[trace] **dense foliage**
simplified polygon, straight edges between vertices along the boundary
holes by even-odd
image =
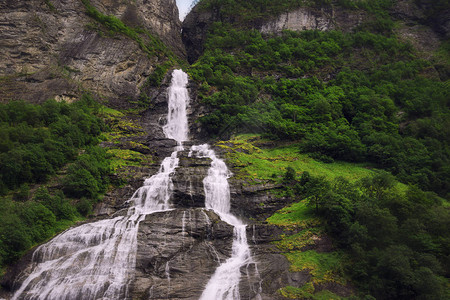
[[[84,95],[80,101],[72,104],[50,100],[39,106],[21,101],[12,101],[6,104],[0,104],[0,185],[1,189],[0,204],[0,267],[14,261],[32,246],[49,238],[69,225],[76,219],[90,213],[93,205],[101,193],[105,192],[108,184],[109,163],[106,151],[97,145],[98,141],[97,137],[105,127],[101,119],[94,115],[99,105],[88,95]],[[69,163],[64,176],[59,180],[62,190],[49,191],[44,185],[49,178],[57,176],[57,172]],[[78,200],[69,200],[66,196],[78,198]],[[30,200],[31,188],[33,188],[33,195]]]
[[[236,133],[255,133],[272,140],[295,141],[299,151],[328,164],[336,160],[368,163],[389,172],[352,183],[340,178],[333,181],[306,173],[297,179],[295,170],[288,168],[283,180],[288,196],[295,196],[308,202],[311,208],[325,223],[338,248],[348,254],[348,273],[364,295],[381,299],[448,299],[450,240],[448,232],[449,212],[438,196],[450,198],[450,134],[449,43],[444,41],[437,53],[427,53],[427,60],[409,44],[400,40],[395,31],[397,25],[388,12],[394,1],[386,0],[363,1],[341,0],[332,3],[350,9],[363,9],[367,15],[366,21],[350,32],[332,31],[283,32],[279,35],[262,35],[259,31],[248,28],[265,18],[300,5],[328,4],[332,1],[260,1],[204,0],[199,3],[216,14],[220,21],[210,27],[203,54],[190,69],[190,76],[199,83],[199,97],[210,112],[199,119],[210,136],[226,138]],[[437,1],[431,6],[427,0],[417,0],[431,26],[433,17],[450,6],[447,0]],[[410,186],[407,192],[399,191],[391,174]],[[259,167],[253,157],[254,169]],[[242,168],[240,159],[236,165]]]
[[[235,132],[247,132],[262,133],[273,139],[303,140],[302,151],[313,153],[314,157],[327,161],[335,159],[351,161],[369,161],[397,175],[402,181],[415,184],[444,196],[448,194],[450,177],[449,122],[450,118],[448,78],[440,79],[429,62],[415,58],[412,48],[392,37],[363,30],[350,34],[334,31],[327,32],[307,31],[299,33],[285,31],[282,36],[265,38],[257,31],[235,29],[226,23],[218,23],[213,26],[206,44],[206,51],[190,70],[193,78],[201,82],[200,93],[203,103],[211,109],[211,113],[200,119],[211,135],[221,136]]]
[[[444,299],[449,297],[447,284],[450,267],[450,235],[448,229],[450,225],[450,212],[435,195],[421,191],[415,187],[411,187],[406,193],[400,192],[395,186],[392,175],[385,173],[363,179],[354,184],[340,177],[328,182],[324,177],[316,177],[304,172],[300,178],[295,178],[295,172],[288,169],[284,177],[285,186],[290,185],[297,195],[308,200],[309,205],[325,220],[328,231],[335,239],[340,248],[345,250],[351,260],[347,271],[355,280],[364,294],[369,294],[379,299]]]
[[[100,119],[90,114],[90,109],[87,103],[93,101],[89,96],[84,96],[83,101],[70,105],[66,103],[59,103],[54,100],[48,100],[42,105],[35,105],[20,101],[12,101],[6,104],[0,104],[0,190],[3,194],[10,189],[14,189],[25,183],[36,183],[45,182],[49,175],[54,175],[59,168],[76,157],[78,148],[98,143],[95,137],[100,133],[103,125]]]

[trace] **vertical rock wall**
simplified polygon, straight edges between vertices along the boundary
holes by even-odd
[[[23,99],[35,102],[41,102],[53,97],[70,101],[76,99],[83,90],[89,90],[117,103],[136,100],[140,93],[139,89],[156,66],[164,61],[164,57],[150,56],[141,50],[136,42],[122,34],[111,32],[88,16],[81,0],[71,1],[65,0],[55,1],[28,0],[30,1],[7,1],[0,4],[0,74],[3,83],[0,89],[0,102],[12,99]],[[186,55],[180,37],[181,26],[175,0],[131,1],[91,0],[91,4],[104,14],[115,16],[123,21],[127,26],[144,28],[161,39],[168,48],[181,58]]]

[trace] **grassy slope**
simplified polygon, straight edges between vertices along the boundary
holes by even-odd
[[[283,144],[269,147],[263,147],[269,143],[275,145],[271,142],[261,139],[259,135],[249,134],[243,134],[235,137],[228,141],[217,142],[217,146],[227,151],[227,156],[228,162],[240,170],[235,175],[241,178],[248,179],[249,183],[253,181],[272,181],[279,182],[288,167],[292,167],[299,176],[306,171],[315,176],[324,176],[328,180],[332,180],[338,177],[342,177],[352,182],[354,182],[362,178],[375,175],[379,171],[366,163],[362,163],[358,164],[340,161],[336,161],[332,163],[324,163],[313,159],[306,154],[300,153],[299,147],[299,143]],[[403,190],[408,186],[399,182],[398,187]]]
[[[292,167],[298,175],[306,171],[315,176],[324,176],[328,181],[340,176],[352,182],[375,175],[379,171],[366,164],[357,164],[337,161],[332,163],[325,163],[312,159],[308,155],[300,153],[296,143],[288,144],[276,144],[260,138],[260,136],[252,134],[242,134],[234,137],[227,141],[221,141],[215,144],[224,150],[228,165],[233,166],[234,177],[245,180],[247,184],[253,184],[263,182],[281,183],[287,168]],[[282,236],[282,240],[275,243],[277,247],[287,258],[291,264],[290,271],[297,272],[305,270],[310,271],[311,279],[302,288],[287,286],[278,291],[285,298],[338,299],[344,299],[326,289],[315,292],[318,286],[328,283],[335,283],[345,286],[350,282],[343,270],[347,263],[347,259],[341,251],[319,252],[313,249],[304,251],[305,247],[313,246],[317,240],[324,237],[324,227],[320,218],[315,217],[311,208],[306,205],[306,198],[280,210],[266,220],[270,224],[277,225],[289,230],[299,227],[303,229],[300,233]],[[403,191],[407,189],[407,185],[397,182],[397,188]]]

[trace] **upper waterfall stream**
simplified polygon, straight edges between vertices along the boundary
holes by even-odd
[[[130,205],[126,216],[120,216],[86,224],[67,230],[50,241],[37,248],[33,254],[31,272],[11,299],[44,299],[48,300],[73,299],[130,299],[129,288],[134,276],[136,264],[137,240],[139,224],[148,214],[171,209],[170,200],[173,189],[172,176],[178,166],[179,160],[179,152],[184,150],[182,142],[188,140],[188,125],[186,109],[189,102],[189,96],[186,86],[188,82],[187,74],[180,70],[173,70],[172,81],[169,90],[167,124],[162,128],[166,137],[177,141],[178,145],[169,157],[163,160],[158,172],[145,180],[143,186],[138,189],[128,201]],[[241,278],[241,268],[255,263],[252,258],[246,235],[246,225],[230,213],[230,192],[227,178],[231,175],[223,160],[219,159],[208,145],[192,146],[189,155],[211,158],[212,163],[203,182],[205,193],[205,207],[214,211],[221,219],[234,227],[234,234],[231,257],[220,264],[201,295],[201,300],[240,299],[239,286]],[[170,273],[171,267],[167,261],[164,274],[170,284],[172,276]],[[185,232],[186,212],[183,212],[182,231]]]

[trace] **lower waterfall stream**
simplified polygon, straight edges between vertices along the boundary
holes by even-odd
[[[207,157],[211,159],[211,165],[207,177],[203,180],[205,192],[205,207],[214,211],[219,215],[221,219],[234,227],[232,251],[232,256],[218,267],[202,294],[200,300],[209,300],[214,299],[233,300],[240,299],[239,285],[241,276],[241,268],[250,264],[256,264],[252,258],[246,235],[246,225],[230,213],[230,191],[228,182],[228,178],[231,174],[224,161],[218,158],[213,150],[206,144],[198,146],[192,146],[190,156],[194,153],[199,157]],[[258,291],[257,300],[259,297],[259,291]]]
[[[147,215],[160,211],[166,211],[171,209],[169,201],[173,190],[172,175],[178,166],[178,153],[184,150],[182,142],[188,140],[188,126],[186,108],[189,102],[189,97],[187,89],[188,77],[182,70],[173,70],[172,81],[168,91],[169,97],[167,124],[163,129],[166,137],[177,141],[178,145],[169,157],[164,159],[157,174],[145,179],[143,184],[128,201],[130,205],[127,215],[85,224],[65,231],[47,243],[37,248],[32,256],[32,271],[11,299],[46,299],[51,300],[70,299],[130,299],[129,286],[133,279],[136,262],[137,240],[139,224]],[[207,144],[192,146],[189,155],[211,158],[211,166],[203,182],[205,193],[205,208],[213,210],[221,219],[234,227],[232,256],[220,264],[206,286],[200,299],[205,300],[231,300],[240,299],[239,287],[242,267],[254,264],[257,273],[256,264],[252,258],[246,235],[246,225],[230,213],[230,192],[227,179],[231,174],[223,160],[219,159]],[[167,263],[165,273],[170,285],[171,276],[169,264]],[[186,216],[183,212],[183,230]],[[260,295],[256,290],[256,300]]]

